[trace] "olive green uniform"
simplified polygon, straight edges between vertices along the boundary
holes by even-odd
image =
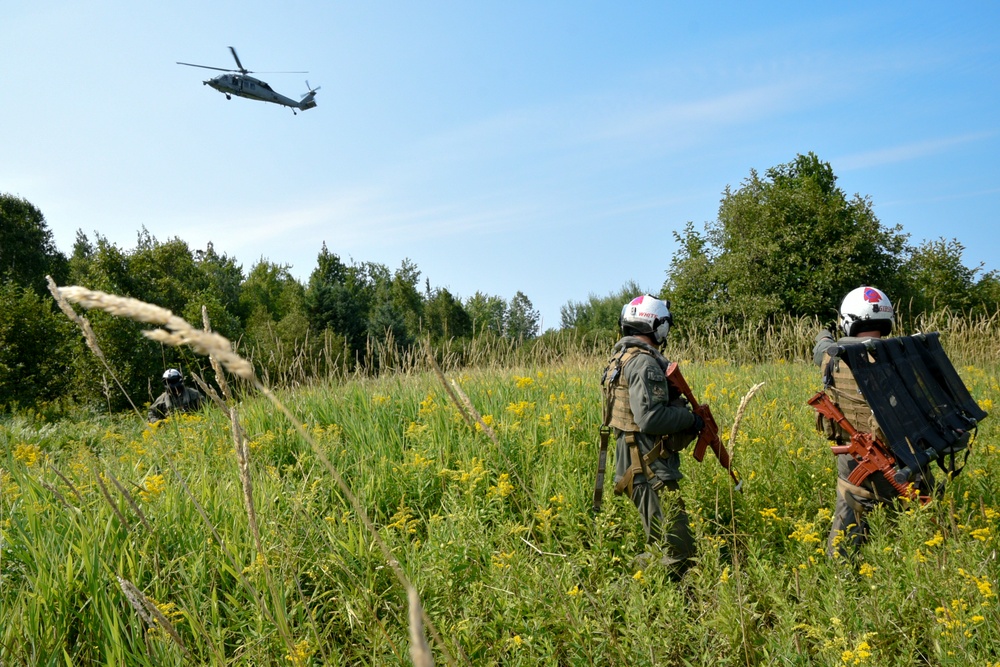
[[[849,454],[837,455],[838,486],[833,521],[828,539],[827,554],[832,555],[849,556],[867,540],[869,527],[866,515],[877,503],[892,508],[892,501],[900,494],[881,474],[872,474],[859,486],[849,483],[848,478],[858,464]],[[816,336],[813,361],[822,368],[828,384],[826,391],[850,423],[858,431],[871,433],[884,442],[884,437],[849,368],[839,359],[831,359],[828,350],[834,346],[862,343],[864,338],[844,337],[835,342],[829,331],[823,330]],[[851,437],[837,425],[818,415],[816,428],[835,443],[846,444]],[[915,476],[913,483],[922,495],[934,488],[934,478],[928,469]]]
[[[607,420],[616,437],[615,470],[615,492],[628,494],[639,511],[648,543],[660,545],[663,553],[662,563],[679,573],[685,570],[695,553],[695,546],[684,504],[679,494],[678,480],[683,479],[678,452],[695,438],[695,433],[684,434],[695,424],[695,418],[683,397],[677,397],[666,379],[667,360],[654,348],[636,337],[625,336],[615,346],[603,379],[608,415]],[[658,446],[660,453],[650,455]],[[651,459],[644,463],[636,457]]]
[[[148,412],[148,421],[152,423],[165,418],[173,412],[182,412],[195,411],[199,409],[203,400],[203,396],[198,390],[182,386],[180,394],[174,394],[168,390],[161,394],[150,406]]]

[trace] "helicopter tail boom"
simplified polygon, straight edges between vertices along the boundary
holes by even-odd
[[[315,90],[312,90],[303,96],[298,105],[299,110],[306,110],[314,108],[318,105],[315,100]]]

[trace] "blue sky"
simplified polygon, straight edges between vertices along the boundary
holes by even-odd
[[[914,241],[955,237],[966,246],[965,265],[997,269],[1000,189],[1000,3],[869,3],[465,2],[50,2],[42,0],[5,7],[0,25],[0,190],[27,198],[42,210],[61,250],[69,253],[78,228],[131,249],[142,226],[162,241],[177,236],[199,249],[209,243],[249,268],[261,257],[292,266],[293,274],[306,281],[323,241],[345,260],[381,262],[393,270],[409,257],[433,287],[445,287],[463,300],[478,291],[508,298],[522,290],[541,313],[543,328],[558,327],[561,305],[616,291],[630,280],[658,292],[676,247],[671,233],[715,218],[724,188],[811,150],[831,164],[845,192],[870,196],[883,225],[901,224]],[[200,83],[214,73],[175,64],[175,60],[230,68],[230,44],[249,70],[308,70],[309,74],[259,74],[279,92],[295,98],[319,84],[318,108],[295,115],[284,107],[224,96]]]

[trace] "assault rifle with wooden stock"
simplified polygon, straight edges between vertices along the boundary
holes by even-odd
[[[720,439],[718,426],[708,404],[702,404],[698,402],[693,392],[681,373],[676,362],[671,362],[668,367],[666,375],[669,383],[681,394],[686,398],[691,407],[692,412],[700,417],[704,423],[704,427],[700,433],[692,454],[697,462],[702,462],[707,449],[711,449],[721,466],[727,470],[733,480],[736,490],[742,492],[742,483],[732,467],[730,455]]]
[[[860,486],[869,476],[879,473],[892,485],[901,496],[916,500],[920,497],[916,490],[906,482],[909,476],[909,471],[898,467],[896,460],[887,447],[872,434],[858,431],[825,392],[820,391],[807,402],[820,414],[836,423],[851,437],[848,445],[831,445],[831,452],[836,455],[848,454],[859,464],[851,473],[847,481],[856,486]]]

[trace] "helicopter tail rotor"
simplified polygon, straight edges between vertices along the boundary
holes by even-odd
[[[307,80],[306,83],[308,92],[302,96],[298,106],[299,109],[306,110],[316,107],[315,94],[320,88],[319,86],[314,89],[309,84]]]

